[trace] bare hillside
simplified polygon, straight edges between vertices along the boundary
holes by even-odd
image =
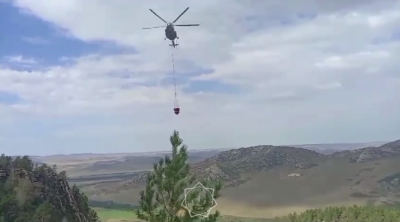
[[[371,161],[399,156],[400,156],[400,140],[395,140],[397,141],[390,142],[382,145],[378,147],[368,147],[359,149],[336,152],[328,156],[335,158],[336,157],[348,157],[351,162],[355,162],[359,163],[364,162]]]

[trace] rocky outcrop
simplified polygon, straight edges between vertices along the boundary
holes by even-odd
[[[81,212],[80,207],[79,201],[79,197],[80,193],[74,193],[65,178],[59,176],[63,174],[63,173],[58,174],[52,170],[48,170],[42,173],[40,173],[19,168],[12,170],[11,176],[11,180],[15,182],[21,179],[26,179],[30,181],[36,189],[37,191],[42,192],[40,196],[44,199],[50,200],[55,208],[59,209],[64,215],[71,214],[75,215],[74,222],[90,222],[85,214]],[[9,178],[3,178],[7,180]]]
[[[373,188],[371,192],[374,193],[381,193],[385,194],[390,193],[400,193],[400,173],[396,173],[396,174],[389,176],[377,182],[379,183]]]
[[[208,164],[209,162],[220,163],[232,171],[239,172],[246,172],[267,169],[277,166],[284,165],[294,165],[300,163],[309,161],[314,159],[323,155],[313,151],[301,148],[286,147],[266,146],[255,146],[253,147],[243,148],[226,151],[222,152],[206,161],[198,163],[200,165],[204,164]]]
[[[386,193],[384,194],[391,193],[400,193],[400,180],[398,179],[396,179],[388,183],[386,182],[381,183],[376,186],[372,191],[374,192],[381,193]]]
[[[360,163],[374,160],[386,157],[387,157],[391,156],[387,154],[390,154],[386,152],[382,152],[382,150],[374,148],[365,148],[358,156],[356,159],[353,159],[354,162]]]
[[[5,181],[7,179],[8,175],[6,171],[3,167],[4,166],[0,165],[0,181]]]

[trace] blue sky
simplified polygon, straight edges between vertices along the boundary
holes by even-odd
[[[27,14],[22,13],[18,8],[14,7],[10,4],[0,3],[0,22],[2,25],[2,33],[6,33],[6,35],[1,35],[0,48],[1,46],[0,56],[21,55],[37,59],[50,64],[54,64],[58,62],[61,57],[75,57],[101,50],[101,44],[93,43],[87,43],[71,38],[67,38],[59,33],[55,26]]]
[[[24,70],[31,71],[43,69],[47,66],[61,65],[66,63],[62,59],[63,57],[72,58],[94,53],[108,53],[117,52],[118,47],[108,42],[98,42],[94,43],[86,42],[73,38],[69,38],[65,35],[62,35],[57,27],[49,23],[22,12],[21,10],[8,3],[0,3],[0,22],[1,26],[0,47],[0,65],[16,70]],[[18,95],[0,90],[0,103],[5,104],[11,104],[22,103],[23,101]],[[8,61],[12,57],[23,57],[26,62],[22,61]],[[41,64],[31,63],[27,60],[35,60]]]
[[[113,42],[109,41],[82,41],[67,34],[67,31],[49,22],[44,21],[8,3],[0,3],[0,23],[2,28],[1,32],[7,35],[1,35],[0,44],[1,49],[0,53],[0,57],[15,56],[23,56],[27,58],[33,58],[41,63],[41,67],[46,66],[61,65],[66,63],[61,58],[73,58],[91,54],[116,54],[136,51],[133,47],[119,46]]]
[[[169,149],[168,138],[174,128],[181,131],[185,141],[194,148],[235,147],[263,144],[290,144],[381,141],[398,139],[398,126],[393,124],[400,116],[395,110],[400,109],[398,97],[400,90],[398,75],[400,68],[398,62],[400,12],[396,4],[390,6],[377,2],[339,2],[328,5],[311,5],[293,0],[289,4],[276,0],[251,4],[246,1],[216,1],[208,0],[191,2],[190,10],[180,19],[180,23],[201,23],[199,27],[177,28],[180,46],[174,53],[176,73],[172,73],[171,52],[162,29],[141,31],[141,27],[161,25],[159,19],[147,11],[150,7],[167,19],[176,17],[182,10],[169,7],[172,3],[159,0],[151,0],[139,5],[132,1],[77,1],[13,0],[0,2],[0,114],[0,145],[8,154],[41,154],[105,152],[126,152]],[[178,84],[178,97],[182,112],[178,117],[173,112],[173,77]],[[369,127],[379,122],[382,131]]]
[[[20,97],[18,95],[8,92],[0,91],[0,103],[10,105],[10,104],[14,104],[22,102]]]

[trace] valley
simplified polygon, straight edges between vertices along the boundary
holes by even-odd
[[[210,179],[221,179],[225,181],[225,186],[219,199],[217,208],[225,215],[229,215],[237,217],[247,217],[270,218],[286,215],[295,211],[300,212],[310,208],[317,208],[327,206],[339,206],[357,204],[365,205],[394,204],[400,203],[400,145],[398,141],[387,143],[362,143],[368,148],[354,148],[347,150],[343,149],[344,145],[327,155],[322,151],[314,146],[313,150],[302,148],[298,145],[288,146],[257,146],[235,149],[208,150],[189,153],[189,161],[192,166],[192,173],[201,178]],[[71,169],[72,175],[68,173],[70,183],[76,184],[91,200],[100,201],[110,201],[136,205],[140,197],[139,193],[142,189],[149,170],[165,153],[155,153],[144,155],[123,154],[111,156],[103,155],[94,155],[89,158],[62,160],[59,169]],[[53,157],[53,163],[59,165]],[[321,147],[334,147],[325,145]],[[45,157],[40,161],[46,161]]]

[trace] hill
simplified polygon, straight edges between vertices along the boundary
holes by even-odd
[[[336,152],[328,156],[333,158],[338,157],[348,157],[351,162],[355,162],[359,163],[364,162],[371,161],[388,158],[393,157],[400,156],[400,140],[395,140],[397,141],[390,142],[382,145],[378,147],[368,147],[359,149]]]
[[[222,152],[215,156],[199,162],[192,165],[192,173],[196,175],[197,177],[211,180],[222,179],[228,182],[225,186],[237,186],[246,180],[240,180],[241,178],[240,174],[271,169],[278,166],[302,166],[309,165],[310,162],[324,155],[307,149],[281,146],[253,146],[255,147],[241,148]]]
[[[309,162],[323,155],[314,151],[301,148],[297,148],[281,146],[255,146],[253,147],[234,149],[221,152],[214,156],[193,164],[191,166],[192,172],[198,179],[215,180],[219,180],[221,179],[225,181],[225,186],[237,186],[247,180],[241,178],[240,174],[248,172],[266,170],[278,166],[290,165],[300,167],[311,166]],[[147,179],[148,172],[143,172],[127,182],[124,186],[132,186],[143,185]]]
[[[9,222],[41,221],[42,222],[59,221],[90,222],[95,222],[99,221],[96,213],[88,207],[86,196],[75,186],[70,187],[66,179],[65,172],[58,173],[53,169],[45,165],[39,166],[35,166],[30,158],[26,156],[13,158],[3,155],[0,158],[0,221]]]
[[[400,200],[400,149],[398,140],[375,147],[370,147],[338,152],[328,155],[324,155],[311,150],[284,146],[259,146],[227,150],[192,165],[192,172],[200,177],[214,179],[219,178],[225,180],[225,187],[222,191],[222,196],[218,201],[218,208],[225,214],[237,216],[266,217],[282,216],[295,211],[302,211],[310,208],[339,205],[366,204],[370,205],[389,204],[397,204]],[[92,193],[91,198],[99,200],[113,200],[117,202],[135,203],[138,197],[137,193],[141,190],[146,177],[146,173],[138,173],[129,181],[96,185],[95,189],[99,192]]]
[[[337,158],[348,157],[349,161],[359,163],[400,156],[400,140],[386,143],[378,147],[369,147],[357,149],[335,152],[329,155],[324,155],[315,151],[310,150],[298,147],[299,148],[284,146],[258,146],[235,149],[224,151],[212,157],[191,165],[194,174],[201,178],[212,179],[223,179],[226,181],[233,181],[239,178],[241,173],[258,172],[274,168],[286,166],[295,169],[308,169],[317,166],[319,162],[331,161]]]
[[[223,190],[223,196],[219,202],[220,209],[224,212],[228,211],[237,216],[260,216],[273,215],[277,216],[289,213],[294,210],[302,211],[309,208],[336,205],[366,204],[373,205],[386,204],[397,205],[400,201],[400,145],[398,140],[376,147],[370,147],[347,151],[338,152],[330,155],[324,155],[312,160],[312,168],[294,166],[292,164],[275,167],[265,171],[243,173],[239,176],[249,178],[246,182],[236,187],[228,187]]]

